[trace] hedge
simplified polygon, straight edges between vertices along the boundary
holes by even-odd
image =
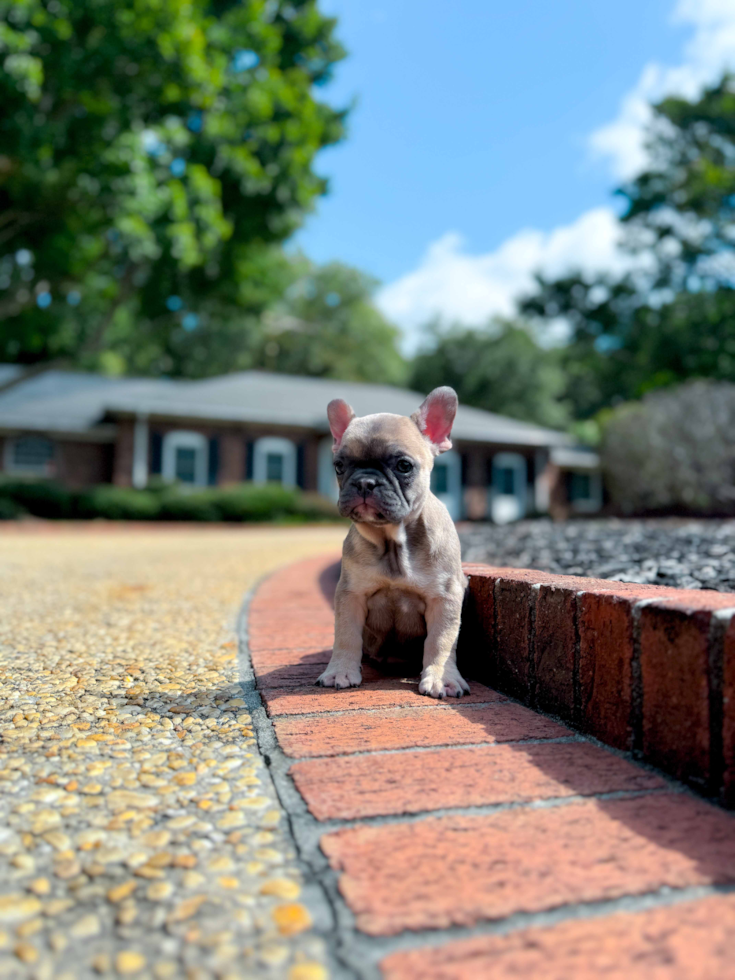
[[[334,505],[321,496],[275,485],[240,484],[228,487],[198,490],[160,483],[143,490],[103,485],[73,492],[52,481],[0,480],[0,519],[12,519],[28,515],[50,519],[94,519],[150,521],[261,522],[280,521],[298,523],[339,519]]]
[[[649,393],[641,401],[622,404],[610,413],[604,428],[601,455],[607,485],[614,505],[624,514],[670,514],[735,515],[735,385],[725,382],[699,380]]]

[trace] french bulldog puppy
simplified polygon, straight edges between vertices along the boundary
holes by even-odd
[[[403,646],[424,642],[419,692],[433,697],[460,696],[470,689],[456,667],[456,648],[466,581],[461,565],[459,537],[447,509],[430,491],[430,476],[436,456],[451,448],[450,435],[458,405],[456,392],[447,386],[433,390],[411,417],[382,413],[358,418],[347,403],[339,399],[330,402],[327,412],[333,440],[334,465],[340,489],[339,512],[353,521],[344,543],[341,575],[335,595],[335,642],[331,661],[316,683],[341,689],[360,684],[362,654],[375,655],[387,641]]]

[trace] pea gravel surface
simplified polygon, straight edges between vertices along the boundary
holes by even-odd
[[[236,620],[244,594],[259,578],[279,565],[339,547],[345,528],[247,529],[140,529],[69,527],[0,531],[0,976],[55,980],[119,977],[148,978],[325,980],[329,974],[324,944],[315,915],[267,769],[260,758],[238,679]]]
[[[689,520],[672,518],[644,520],[598,519],[553,522],[549,520],[523,521],[509,525],[469,524],[459,525],[463,560],[499,566],[526,567],[556,573],[693,589],[701,588],[735,592],[735,520]]]

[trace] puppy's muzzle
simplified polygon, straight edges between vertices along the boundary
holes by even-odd
[[[390,494],[390,488],[386,485],[384,480],[377,475],[368,472],[355,474],[344,489],[339,508],[342,515],[358,521],[368,521],[374,523],[387,523],[393,518],[393,507],[390,502],[382,499],[384,492]]]

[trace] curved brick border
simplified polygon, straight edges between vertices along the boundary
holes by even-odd
[[[703,700],[708,709],[705,734],[711,737],[712,699],[723,691],[716,672],[730,655],[728,597],[694,595],[507,570],[468,566],[471,587],[461,652],[470,678],[479,671],[525,701],[554,709],[561,722],[473,680],[470,697],[454,703],[435,702],[418,696],[415,683],[366,671],[362,687],[344,692],[312,686],[330,653],[335,556],[295,564],[275,574],[256,591],[242,625],[243,672],[254,676],[247,695],[259,741],[290,822],[323,932],[331,943],[336,976],[408,980],[532,976],[537,980],[563,976],[674,980],[690,975],[724,977],[732,970],[729,936],[735,928],[735,829],[733,818],[656,773],[566,728],[562,719],[597,726],[620,744],[659,745],[651,735],[661,731],[660,714],[650,716],[649,673],[667,667],[654,703],[660,707],[666,692],[690,696],[685,705],[673,702],[680,718],[691,710],[693,687],[700,693],[691,730],[702,736]],[[687,764],[705,758],[713,775],[711,739],[700,738],[699,753],[686,749]],[[615,687],[626,694],[599,716],[595,709]],[[697,688],[691,666],[706,668]]]
[[[532,706],[552,712],[611,746],[630,751],[732,807],[735,801],[735,594],[682,590],[479,565],[465,565],[469,586],[461,646],[465,670]]]

